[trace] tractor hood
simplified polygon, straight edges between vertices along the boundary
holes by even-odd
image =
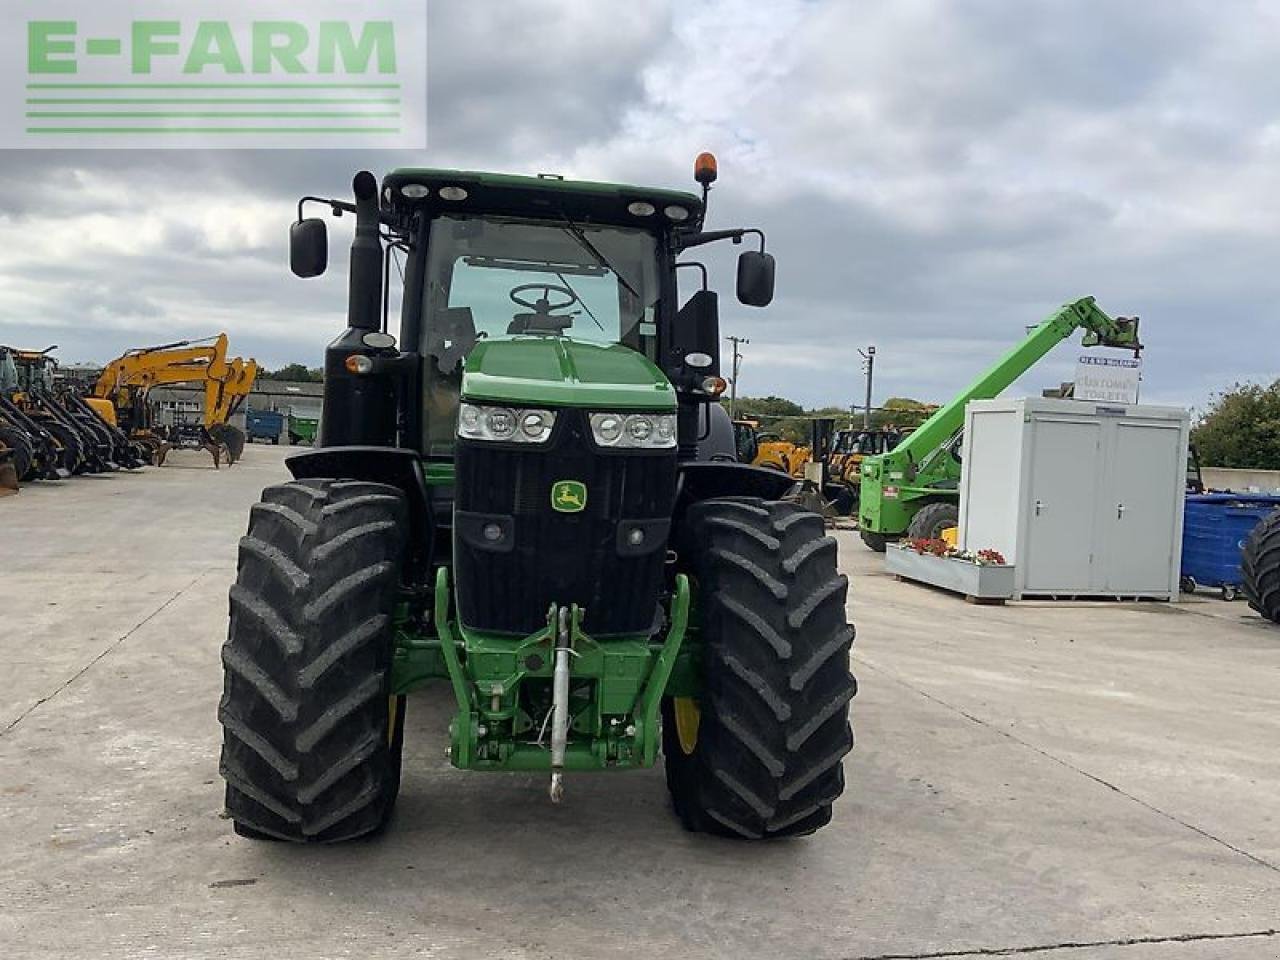
[[[554,336],[491,337],[480,341],[466,359],[462,390],[463,399],[525,406],[540,405],[659,411],[675,410],[677,394],[663,373],[644,356],[623,345],[595,343]]]

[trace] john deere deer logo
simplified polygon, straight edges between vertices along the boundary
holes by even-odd
[[[571,480],[562,480],[554,483],[551,489],[551,504],[554,511],[566,513],[574,513],[584,511],[587,500],[587,488],[582,482]]]

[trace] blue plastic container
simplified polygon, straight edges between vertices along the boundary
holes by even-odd
[[[1259,522],[1280,506],[1280,496],[1260,494],[1228,494],[1187,495],[1186,500],[1181,561],[1181,572],[1184,590],[1198,586],[1219,587],[1225,599],[1233,599],[1242,579],[1240,564],[1243,545],[1248,536]]]
[[[246,427],[249,440],[260,439],[267,440],[274,444],[278,444],[280,436],[284,433],[285,423],[285,417],[283,413],[275,411],[251,410],[246,411]]]

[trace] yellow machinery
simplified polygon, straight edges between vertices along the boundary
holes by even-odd
[[[743,418],[733,421],[738,457],[741,462],[776,470],[798,478],[804,476],[804,466],[811,458],[811,448],[782,439],[778,434],[760,431],[760,420]]]
[[[246,439],[243,432],[230,425],[229,420],[248,395],[256,378],[257,364],[253,359],[227,358],[228,337],[222,332],[208,345],[194,346],[188,341],[130,351],[108,364],[93,387],[88,402],[102,415],[127,430],[134,439],[146,445],[152,451],[154,463],[161,464],[173,440],[182,440],[179,427],[167,437],[155,426],[148,402],[149,391],[157,386],[187,382],[203,382],[205,391],[203,419],[193,436],[196,443],[209,451],[217,468],[225,453],[230,464],[238,460]]]
[[[16,452],[10,448],[2,437],[0,437],[0,498],[18,492],[18,477],[13,461]]]
[[[829,463],[831,480],[856,486],[860,484],[861,464],[866,457],[886,453],[899,443],[906,433],[892,426],[880,428],[860,428],[850,427],[836,431]]]

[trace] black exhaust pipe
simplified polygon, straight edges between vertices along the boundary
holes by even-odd
[[[366,171],[362,171],[352,180],[356,203],[356,220],[355,233],[350,252],[348,324],[352,328],[364,331],[380,330],[381,326],[381,312],[383,261],[383,250],[379,236],[379,217],[378,184],[374,175]]]
[[[353,183],[356,205],[356,227],[350,253],[349,278],[348,328],[326,349],[324,402],[317,447],[353,445],[395,446],[397,430],[396,384],[391,374],[383,369],[360,374],[347,364],[350,358],[367,356],[374,352],[363,340],[364,335],[382,329],[383,248],[380,238],[378,183],[373,174],[362,171],[355,176]]]

